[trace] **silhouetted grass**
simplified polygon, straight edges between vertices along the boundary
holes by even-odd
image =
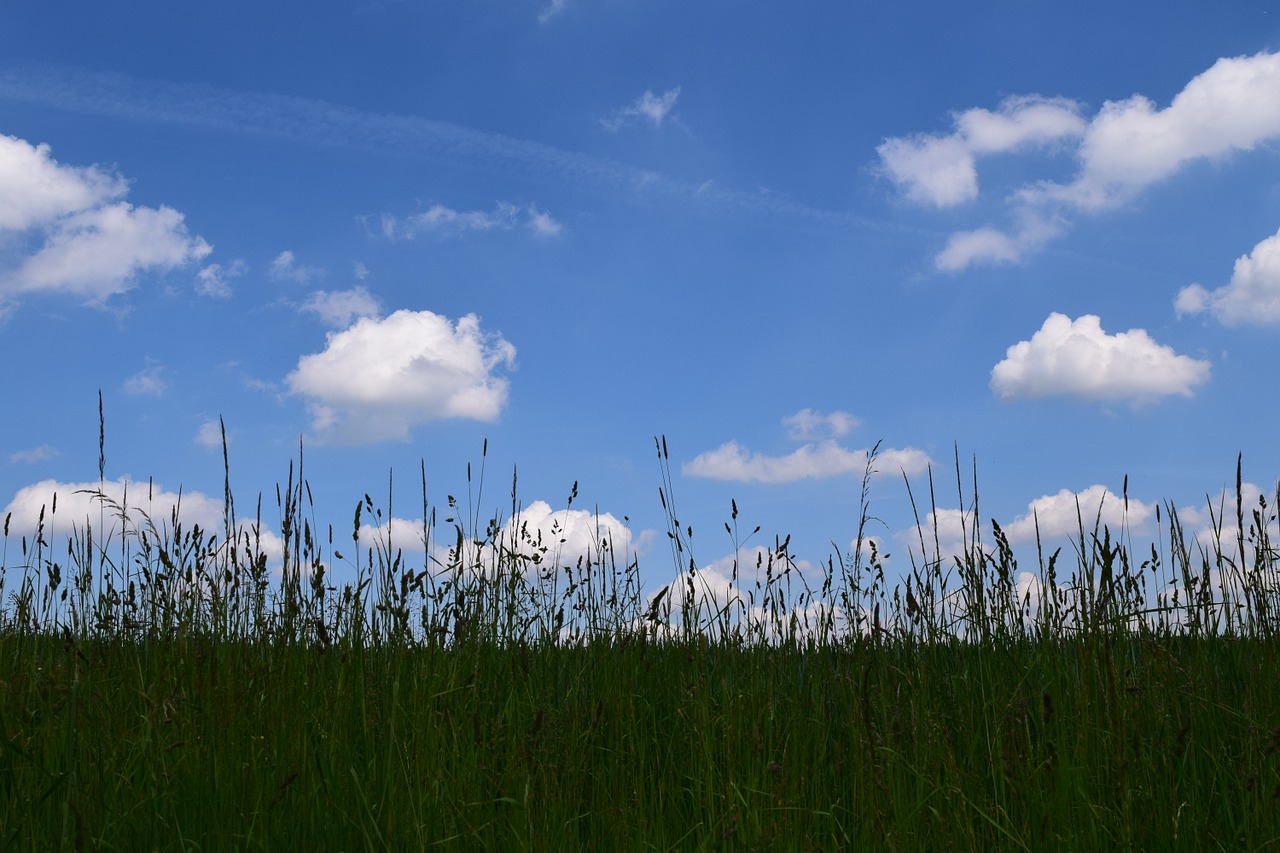
[[[522,526],[514,482],[510,517],[485,520],[450,497],[441,520],[424,496],[419,542],[393,542],[390,518],[367,494],[358,501],[348,545],[314,522],[300,454],[276,496],[282,552],[269,557],[260,504],[248,524],[237,518],[228,478],[222,531],[185,527],[178,511],[159,521],[101,492],[98,525],[75,524],[65,542],[46,542],[56,505],[35,532],[11,541],[6,519],[0,610],[0,849],[494,849],[498,850],[659,849],[1257,849],[1280,838],[1280,670],[1276,658],[1276,570],[1270,507],[1244,508],[1237,470],[1237,533],[1198,549],[1166,507],[1160,539],[1139,562],[1127,534],[1081,520],[1072,566],[1055,553],[1024,573],[998,525],[985,545],[973,495],[963,553],[944,556],[922,531],[917,558],[902,580],[890,578],[866,534],[866,497],[853,553],[833,555],[817,574],[799,571],[784,542],[744,555],[727,590],[710,585],[694,560],[673,499],[664,440],[656,443],[676,579],[652,596],[641,590],[638,564],[599,536],[591,553],[566,555]],[[352,564],[357,580],[338,586],[329,580],[334,561]]]

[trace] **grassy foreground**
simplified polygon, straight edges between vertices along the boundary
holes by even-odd
[[[617,564],[608,542],[570,563],[515,524],[468,525],[450,498],[452,546],[437,547],[431,509],[416,559],[392,546],[388,526],[375,546],[351,544],[359,582],[337,589],[323,571],[340,553],[306,516],[307,492],[299,464],[278,496],[284,551],[270,567],[257,522],[241,524],[229,498],[220,534],[151,519],[102,495],[103,520],[52,546],[41,533],[5,545],[0,633],[0,850],[279,850],[284,849],[715,850],[1259,849],[1280,840],[1280,667],[1276,643],[1277,561],[1268,506],[1237,507],[1237,540],[1197,551],[1171,516],[1167,540],[1136,564],[1124,532],[1082,528],[1076,564],[1068,573],[1049,555],[1028,584],[997,526],[989,549],[976,534],[960,556],[925,560],[891,586],[873,549],[830,559],[817,580],[803,578],[780,542],[730,594],[712,594],[688,566],[657,596],[641,595],[635,563]],[[693,564],[671,497],[664,444],[658,443],[670,540],[678,565]],[[352,535],[381,514],[366,495],[357,509]]]

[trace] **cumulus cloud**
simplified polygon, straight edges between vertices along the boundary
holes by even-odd
[[[1131,528],[1138,528],[1155,515],[1156,505],[1130,498],[1126,506],[1123,496],[1115,494],[1103,485],[1095,484],[1077,493],[1063,488],[1055,494],[1042,496],[1030,502],[1027,512],[1017,517],[1003,528],[1010,541],[1032,543],[1036,541],[1037,524],[1042,541],[1065,538],[1077,538],[1082,525],[1087,537],[1093,531],[1095,523],[1116,533],[1126,524]]]
[[[409,438],[413,426],[443,418],[471,418],[484,421],[495,421],[507,401],[508,381],[496,375],[498,369],[514,367],[516,349],[500,335],[482,332],[478,318],[470,313],[455,322],[429,311],[398,311],[383,320],[364,316],[347,329],[329,334],[324,351],[302,357],[285,381],[292,393],[307,397],[315,437],[323,442],[356,443]]]
[[[791,439],[807,442],[786,456],[773,456],[749,452],[735,441],[730,441],[716,449],[702,453],[681,467],[687,475],[742,482],[786,483],[808,478],[825,478],[850,474],[862,474],[866,468],[869,449],[851,450],[838,444],[834,438],[849,432],[859,421],[844,411],[826,415],[806,409],[784,419]],[[909,448],[880,450],[877,454],[876,471],[919,473],[928,467],[930,459],[923,451]]]
[[[82,168],[63,165],[54,160],[48,145],[35,146],[18,138],[0,135],[0,238],[7,232],[15,238],[6,243],[17,248],[0,251],[0,299],[10,303],[22,294],[41,292],[73,294],[89,304],[102,304],[108,297],[129,290],[138,274],[151,271],[167,271],[206,257],[212,248],[200,238],[189,235],[182,214],[168,207],[136,207],[123,200],[128,188],[125,181],[94,166]]]
[[[274,281],[286,282],[305,283],[319,276],[321,271],[314,267],[299,265],[293,250],[283,250],[273,260],[269,269],[269,277]]]
[[[50,145],[44,144],[36,146],[15,137],[0,135],[0,228],[9,231],[24,231],[31,228],[51,225],[66,214],[92,209],[122,198],[127,192],[127,183],[118,176],[111,175],[94,166],[80,168],[62,165],[52,158]]]
[[[104,516],[109,529],[119,527],[123,508],[130,529],[147,529],[147,518],[160,531],[165,531],[177,509],[180,522],[187,528],[197,524],[206,531],[224,531],[224,500],[189,490],[169,491],[156,484],[133,482],[123,477],[114,480],[83,482],[63,482],[52,479],[43,480],[20,489],[1,514],[10,516],[10,533],[30,536],[37,528],[43,513],[46,540],[56,545],[74,530],[83,530],[87,523],[93,527],[95,537],[114,535],[100,529]],[[259,535],[263,549],[271,562],[278,566],[282,555],[282,539],[270,530],[260,529]],[[252,529],[247,525],[240,525],[239,536]]]
[[[1060,313],[1052,313],[1029,341],[1022,341],[1008,348],[1006,357],[993,368],[989,387],[1003,399],[1016,399],[1061,395],[1096,400],[1124,400],[1142,402],[1173,394],[1192,396],[1194,387],[1209,380],[1210,363],[1175,354],[1170,347],[1159,345],[1142,328],[1111,335],[1103,332],[1097,315],[1084,315],[1075,321]]]
[[[989,533],[981,529],[972,513],[958,509],[936,508],[926,514],[919,526],[912,527],[894,534],[894,539],[907,548],[909,553],[926,561],[940,560],[948,566],[954,558],[964,556],[972,546],[976,537],[989,538]],[[924,554],[916,554],[922,543],[924,548]]]
[[[1142,94],[1106,103],[1086,122],[1077,103],[1031,95],[1005,100],[998,111],[968,110],[956,116],[951,134],[925,134],[887,139],[877,150],[885,173],[909,199],[940,208],[953,207],[979,197],[978,157],[985,154],[1019,151],[1043,143],[1072,141],[1078,165],[1075,177],[1068,182],[1034,181],[1007,194],[1008,210],[1020,221],[1057,223],[1048,231],[983,227],[956,233],[934,261],[940,269],[955,271],[972,265],[1015,262],[1064,230],[1067,216],[1110,208],[1129,202],[1151,184],[1167,179],[1192,162],[1252,150],[1260,144],[1280,138],[1280,52],[1221,59],[1191,80],[1163,110]],[[1204,302],[1204,293],[1189,289],[1183,302],[1188,309]]]
[[[1181,290],[1174,303],[1179,316],[1209,312],[1225,325],[1232,326],[1248,324],[1267,325],[1280,324],[1280,230],[1276,234],[1258,243],[1250,253],[1236,260],[1231,278],[1227,285],[1209,292],[1199,284],[1193,284]]]
[[[1080,147],[1081,171],[1075,182],[1065,186],[1047,185],[1040,192],[1085,208],[1098,208],[1127,200],[1140,190],[1175,173],[1190,161],[1251,149],[1263,141],[1280,137],[1280,53],[1261,53],[1248,57],[1224,58],[1190,81],[1163,111],[1150,100],[1138,94],[1124,100],[1107,102],[1090,124]]]
[[[510,202],[499,200],[492,211],[461,211],[436,203],[423,212],[399,219],[391,214],[381,214],[380,223],[382,232],[388,239],[414,239],[423,234],[451,236],[469,232],[479,232],[509,230],[522,225],[539,236],[548,237],[560,234],[564,227],[548,213],[530,205],[523,209]]]
[[[613,133],[634,120],[648,121],[659,128],[671,113],[682,88],[678,86],[658,96],[648,89],[629,106],[616,110],[612,116],[600,120],[601,125]]]
[[[332,292],[318,291],[311,293],[300,307],[303,312],[313,314],[327,325],[337,328],[348,327],[355,319],[364,317],[375,318],[379,316],[381,308],[379,301],[362,286],[358,286],[349,290]]]
[[[673,637],[689,631],[716,638],[727,625],[729,632],[752,642],[774,642],[792,636],[799,640],[824,636],[827,624],[836,635],[842,635],[850,629],[850,619],[841,609],[798,591],[803,588],[818,589],[823,585],[823,572],[805,560],[795,560],[787,553],[756,547],[725,555],[715,560],[678,571],[672,581],[649,595],[645,603],[646,615],[637,627],[656,632],[659,637]],[[793,580],[802,577],[805,583],[790,584],[782,578]],[[766,584],[772,583],[766,602]]]
[[[885,173],[910,199],[942,208],[951,207],[977,198],[979,192],[976,162],[978,156],[1007,152],[1081,135],[1085,128],[1080,105],[1069,100],[1028,95],[1006,99],[995,113],[979,107],[954,115],[955,130],[949,135],[923,134],[888,139],[877,148]]]

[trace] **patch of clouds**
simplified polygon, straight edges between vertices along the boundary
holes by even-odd
[[[315,438],[323,442],[349,444],[395,439],[408,440],[412,427],[438,419],[465,418],[494,422],[506,404],[509,381],[497,373],[515,366],[516,349],[499,334],[484,332],[474,313],[454,321],[429,311],[400,310],[383,319],[363,317],[343,331],[329,333],[324,351],[302,357],[284,381],[291,392],[307,399]]]
[[[1048,184],[1032,190],[1030,196],[1061,200],[1084,209],[1098,209],[1127,201],[1144,188],[1170,176],[1191,161],[1250,150],[1262,142],[1280,137],[1280,53],[1263,53],[1219,60],[1210,68],[1193,78],[1165,109],[1160,109],[1149,99],[1139,94],[1120,101],[1108,101],[1091,122],[1080,147],[1081,172],[1073,183],[1063,186]]]
[[[648,121],[656,128],[662,126],[669,116],[680,94],[681,87],[677,86],[658,96],[648,89],[631,104],[615,111],[610,117],[600,120],[600,124],[608,131],[615,132],[634,121]]]
[[[200,269],[196,275],[196,292],[200,295],[215,298],[230,298],[233,294],[233,290],[229,281],[244,274],[249,267],[243,260],[237,259],[225,267],[218,263],[212,263]]]
[[[148,366],[142,370],[126,379],[122,386],[125,393],[134,396],[141,396],[145,395],[160,396],[167,390],[168,384],[165,378],[166,370],[163,365],[148,360]]]
[[[504,231],[523,226],[542,237],[554,237],[563,231],[563,226],[548,213],[532,205],[522,208],[510,202],[499,200],[492,211],[461,211],[436,203],[423,212],[399,219],[391,214],[381,214],[380,225],[383,235],[389,239],[414,239],[424,234],[451,236],[472,232]]]
[[[997,111],[971,110],[956,115],[951,134],[925,134],[887,139],[878,149],[882,169],[908,199],[939,208],[954,207],[979,197],[978,156],[1019,151],[1034,145],[1073,143],[1078,169],[1070,182],[1036,181],[1017,188],[1005,198],[1009,212],[1023,224],[1013,231],[987,226],[955,233],[934,261],[940,270],[957,271],[973,265],[1015,263],[1067,229],[1069,216],[1115,208],[1133,200],[1149,186],[1169,178],[1193,162],[1220,158],[1280,139],[1280,53],[1223,58],[1195,77],[1162,109],[1142,94],[1106,103],[1087,122],[1076,102],[1030,95],[1005,100]],[[1184,312],[1211,304],[1203,290],[1188,289],[1180,298]]]
[[[1231,278],[1227,285],[1210,291],[1198,284],[1189,285],[1180,291],[1175,301],[1175,308],[1179,316],[1209,312],[1226,326],[1280,324],[1280,230],[1276,234],[1259,242],[1250,253],[1236,260]]]
[[[839,412],[825,415],[806,409],[784,419],[792,441],[806,441],[799,448],[781,457],[750,452],[732,440],[711,451],[704,452],[682,466],[685,475],[740,482],[787,483],[810,478],[824,478],[865,472],[870,453],[870,449],[850,450],[838,444],[835,438],[848,432],[857,424],[857,419],[847,413]],[[915,474],[927,469],[930,459],[923,451],[907,448],[880,450],[876,458],[876,470]]]
[[[327,325],[336,328],[345,328],[358,318],[376,318],[380,315],[381,307],[380,302],[361,285],[349,290],[328,292],[318,291],[309,294],[299,310],[314,315]]]
[[[623,567],[629,563],[641,548],[641,538],[633,533],[626,523],[612,514],[566,508],[554,511],[549,503],[539,500],[524,507],[503,525],[496,538],[484,553],[464,555],[465,562],[472,565],[495,566],[499,553],[518,556],[526,572],[558,572],[564,568],[576,569],[579,563]]]
[[[1079,492],[1062,489],[1055,494],[1042,496],[1030,502],[1027,511],[1002,527],[1011,543],[1035,543],[1038,534],[1042,542],[1061,539],[1078,539],[1082,528],[1087,538],[1096,529],[1108,528],[1114,533],[1126,527],[1130,529],[1140,528],[1155,515],[1156,505],[1129,498],[1126,505],[1125,498],[1112,492],[1105,485],[1095,484]]]
[[[189,490],[169,491],[157,484],[132,482],[127,476],[113,480],[84,482],[64,482],[48,479],[20,488],[1,514],[10,516],[10,534],[32,535],[43,519],[45,538],[57,549],[59,540],[91,527],[100,542],[119,534],[122,521],[130,531],[151,529],[163,535],[172,533],[168,526],[175,514],[186,529],[196,525],[207,531],[223,532],[225,523],[224,500]],[[270,563],[278,567],[282,557],[283,541],[271,530],[260,528],[257,534]],[[236,532],[239,537],[255,538],[251,524],[242,524]],[[101,529],[105,515],[107,530]]]
[[[205,241],[188,233],[183,215],[170,207],[136,207],[123,200],[128,191],[127,181],[96,166],[72,167],[54,161],[49,145],[34,145],[15,137],[0,135],[0,234],[9,248],[0,253],[0,300],[11,306],[22,294],[55,293],[74,295],[91,305],[100,305],[111,296],[130,290],[140,273],[169,271],[206,257],[213,249]]]
[[[321,275],[322,271],[318,268],[299,264],[293,250],[283,250],[273,260],[270,266],[268,274],[272,281],[285,282],[306,283]]]
[[[10,463],[16,464],[20,463],[27,464],[43,461],[57,457],[60,453],[56,449],[48,445],[41,445],[37,447],[12,453],[9,457]]]
[[[894,534],[893,538],[913,555],[923,546],[923,551],[919,555],[925,563],[939,562],[945,567],[950,566],[956,558],[961,558],[971,550],[976,538],[986,538],[986,535],[972,513],[960,509],[934,508],[927,513],[920,524]]]
[[[646,614],[635,627],[665,639],[692,634],[708,638],[735,637],[751,642],[775,643],[784,639],[807,640],[843,636],[851,630],[851,621],[841,609],[804,591],[822,588],[824,579],[822,570],[805,560],[796,560],[784,552],[757,547],[725,555],[715,560],[678,571],[672,581],[647,597],[643,608]]]
[[[885,173],[910,199],[941,208],[953,207],[977,198],[979,193],[976,163],[977,157],[1014,151],[1083,135],[1086,125],[1078,103],[1064,99],[1028,95],[1006,99],[995,112],[977,107],[954,115],[954,131],[949,134],[920,134],[886,139],[877,149]]]
[[[1075,320],[1056,312],[1051,314],[1030,340],[1020,342],[1008,348],[1006,357],[992,369],[990,384],[991,390],[1003,399],[1021,399],[1051,396],[1071,396],[1089,400],[1124,400],[1139,403],[1170,395],[1193,396],[1194,388],[1209,380],[1210,366],[1208,362],[1177,354],[1169,347],[1157,344],[1142,328],[1111,335],[1104,332],[1096,315],[1084,315]]]

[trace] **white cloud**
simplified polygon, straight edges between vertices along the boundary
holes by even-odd
[[[935,258],[935,265],[939,270],[952,272],[962,270],[974,263],[1013,263],[1021,258],[1022,250],[1017,239],[992,227],[984,227],[972,231],[957,232],[951,235],[944,250]]]
[[[1064,538],[1078,538],[1082,525],[1087,540],[1096,523],[1109,528],[1115,534],[1127,523],[1131,529],[1138,527],[1154,516],[1156,506],[1130,498],[1126,509],[1124,498],[1098,483],[1077,493],[1064,488],[1055,494],[1038,497],[1028,505],[1028,511],[1002,528],[1011,542],[1035,543],[1037,524],[1042,542]]]
[[[29,533],[37,528],[43,509],[49,542],[56,541],[55,537],[68,535],[70,526],[83,526],[88,519],[98,536],[99,521],[105,513],[109,523],[118,525],[119,513],[105,505],[95,496],[99,491],[118,506],[125,506],[146,513],[157,525],[170,520],[174,507],[181,506],[180,518],[187,523],[196,523],[207,530],[221,530],[224,519],[224,503],[194,491],[168,492],[159,486],[130,482],[127,477],[103,482],[60,482],[49,478],[20,489],[4,510],[4,514],[11,514],[11,530]],[[142,520],[137,514],[131,514],[131,524],[139,524]],[[53,508],[56,494],[56,514]]]
[[[110,296],[127,290],[136,274],[148,270],[170,270],[207,256],[212,248],[201,239],[189,237],[181,213],[167,207],[155,208],[135,207],[123,202],[71,214],[59,220],[46,236],[43,246],[34,254],[29,256],[7,277],[10,289],[16,292],[66,292],[81,296],[91,303],[100,303]]]
[[[936,508],[929,511],[918,527],[912,527],[895,533],[893,538],[906,548],[910,554],[920,557],[924,561],[941,560],[947,567],[952,564],[953,558],[963,557],[972,546],[976,536],[987,537],[982,529],[975,529],[975,519],[972,513],[958,509]],[[925,550],[924,554],[916,554],[923,540]]]
[[[993,368],[990,386],[1001,398],[1010,399],[1065,395],[1089,399],[1145,401],[1172,394],[1192,396],[1194,387],[1209,380],[1210,363],[1175,354],[1170,347],[1158,345],[1140,328],[1110,336],[1102,330],[1097,315],[1085,315],[1074,321],[1062,314],[1052,313],[1029,341],[1022,341],[1008,348],[1006,357]]]
[[[563,12],[567,6],[567,0],[550,0],[550,2],[540,10],[537,18],[540,24],[545,24],[549,21]]]
[[[610,131],[616,131],[634,119],[648,120],[656,127],[660,127],[670,114],[682,88],[678,86],[658,96],[648,89],[629,106],[616,110],[611,117],[600,120],[601,125]]]
[[[1123,202],[1147,186],[1173,174],[1190,161],[1254,148],[1259,142],[1280,137],[1280,53],[1261,53],[1248,57],[1223,58],[1188,83],[1165,110],[1158,110],[1153,102],[1139,94],[1117,102],[1108,101],[1090,124],[1079,150],[1083,168],[1075,181],[1068,186],[1045,185],[1043,193],[1087,209]]]
[[[954,116],[956,131],[947,135],[920,135],[887,139],[876,149],[887,175],[913,200],[942,208],[954,206],[977,198],[979,193],[976,164],[977,156],[1013,151],[1029,146],[1081,135],[1086,124],[1079,114],[1080,106],[1072,101],[1029,96],[1005,99],[996,113],[976,107]]]
[[[163,365],[148,360],[148,366],[141,371],[126,379],[122,386],[125,393],[136,396],[145,395],[161,396],[167,389],[167,383],[164,377],[166,371]]]
[[[792,440],[805,441],[823,438],[837,438],[846,434],[862,423],[860,419],[846,412],[840,411],[824,414],[806,408],[793,415],[784,418],[782,422],[788,429],[788,435]]]
[[[1250,253],[1237,259],[1229,284],[1210,292],[1196,283],[1180,290],[1174,306],[1180,315],[1210,312],[1228,326],[1248,324],[1269,325],[1280,324],[1280,231],[1257,244]]]
[[[317,291],[310,294],[301,306],[303,312],[314,314],[327,325],[338,328],[348,327],[355,319],[363,317],[378,318],[381,308],[379,301],[361,285],[349,290],[329,292]]]
[[[9,458],[10,463],[33,463],[53,458],[59,455],[59,451],[48,445],[42,445],[32,449],[14,452]]]
[[[201,446],[210,449],[221,448],[223,439],[222,432],[222,425],[219,421],[211,420],[205,420],[198,429],[194,441]]]
[[[637,539],[623,521],[611,514],[569,509],[554,510],[544,501],[535,501],[506,522],[499,537],[503,550],[529,558],[528,566],[549,569],[576,566],[579,560],[597,563],[614,561],[619,568],[627,565],[637,547]]]
[[[988,226],[956,233],[935,261],[940,270],[956,271],[972,264],[1014,262],[1065,230],[1067,215],[1113,207],[1128,202],[1148,186],[1172,176],[1191,162],[1253,149],[1261,143],[1280,138],[1280,53],[1224,58],[1190,81],[1164,110],[1142,95],[1107,102],[1087,123],[1074,102],[1031,95],[1005,100],[997,112],[975,109],[956,115],[954,132],[889,138],[877,149],[885,173],[909,199],[942,208],[955,206],[979,197],[977,162],[980,155],[1021,150],[1031,145],[1079,139],[1075,152],[1079,167],[1074,179],[1066,183],[1045,180],[1028,183],[1007,195],[1008,210],[1025,224],[1013,232]],[[1185,310],[1204,304],[1204,293],[1191,288],[1182,300]],[[1054,223],[1048,230],[1026,227],[1027,223]]]
[[[868,449],[848,450],[831,439],[805,444],[786,456],[773,457],[758,453],[749,453],[735,441],[731,441],[714,450],[703,453],[681,467],[687,475],[742,482],[786,483],[808,478],[825,478],[850,474],[863,474],[867,465]],[[881,450],[877,458],[877,471],[919,473],[927,468],[930,460],[923,451],[909,448]]]
[[[119,177],[107,174],[96,167],[79,168],[61,165],[51,157],[51,148],[46,144],[35,146],[21,139],[0,134],[0,230],[21,231],[36,227],[48,227],[66,215],[95,208],[122,197],[127,193],[127,183]]]
[[[166,271],[205,257],[212,249],[201,238],[189,236],[181,214],[170,208],[135,207],[122,200],[127,193],[127,182],[95,167],[79,168],[64,166],[53,159],[48,145],[35,146],[14,137],[0,136],[0,236],[9,231],[20,238],[10,242],[19,249],[0,254],[0,298],[35,292],[57,292],[78,295],[90,304],[100,304],[112,295],[128,290],[137,274],[147,271]]]
[[[849,450],[834,441],[860,424],[859,418],[841,410],[826,415],[807,408],[782,419],[791,440],[807,442],[789,454],[775,457],[749,452],[733,440],[714,450],[705,452],[682,466],[683,474],[741,482],[786,483],[808,478],[825,478],[853,473],[861,475],[866,469],[869,449]],[[923,451],[908,448],[881,450],[877,454],[876,471],[919,473],[928,467],[930,459]]]
[[[123,477],[115,480],[83,482],[63,482],[47,479],[20,489],[0,515],[10,515],[10,532],[29,535],[37,528],[43,512],[46,538],[56,548],[74,529],[82,531],[87,523],[92,526],[95,539],[119,535],[120,509],[125,508],[129,529],[146,529],[148,517],[159,531],[164,532],[177,509],[180,522],[188,529],[195,524],[207,531],[222,534],[225,522],[224,502],[197,491],[183,490],[171,493],[158,484],[133,482]],[[270,561],[278,566],[281,560],[282,540],[270,530],[260,529],[261,545]],[[240,537],[252,528],[243,523],[239,528]],[[104,503],[98,495],[104,496],[110,503]],[[107,530],[102,529],[104,517]]]
[[[300,283],[305,283],[317,277],[321,272],[318,268],[299,265],[293,250],[284,250],[274,258],[269,269],[269,277],[275,281],[290,281]]]
[[[247,265],[243,260],[237,259],[225,268],[219,263],[209,264],[198,271],[196,275],[196,290],[199,295],[217,298],[228,298],[234,295],[229,280],[240,276],[248,269]]]
[[[349,443],[408,438],[413,425],[450,417],[495,421],[506,402],[508,381],[495,375],[498,368],[514,366],[516,349],[499,335],[482,332],[477,317],[472,313],[454,322],[428,311],[400,310],[381,320],[364,317],[346,330],[328,334],[325,351],[303,357],[285,381],[293,393],[307,397],[312,416],[312,428],[320,440]]]

